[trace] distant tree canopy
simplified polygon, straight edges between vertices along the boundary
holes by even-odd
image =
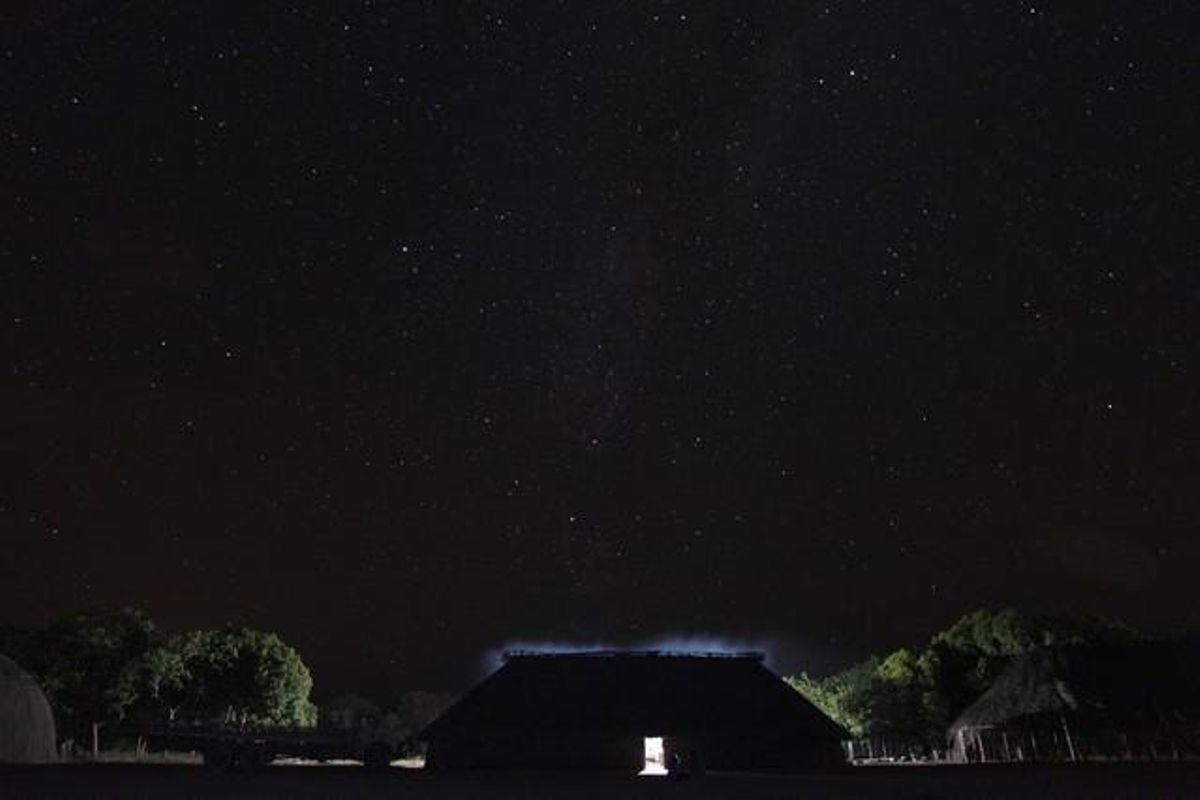
[[[432,722],[454,703],[456,698],[449,693],[416,690],[403,693],[393,704],[382,720],[384,727],[398,740],[408,741],[408,755],[424,754],[422,748],[412,738]]]
[[[423,753],[420,744],[412,738],[435,719],[453,703],[455,698],[448,693],[413,690],[404,693],[383,708],[362,697],[352,694],[340,695],[321,706],[321,726],[342,731],[369,735],[371,739],[382,738],[386,740],[405,743],[405,755],[417,755]]]
[[[198,631],[171,640],[166,647],[178,652],[186,682],[191,688],[191,708],[194,716],[209,721],[228,724],[271,726],[291,725],[302,726],[316,724],[316,706],[308,699],[313,682],[309,671],[296,651],[284,643],[277,635],[242,628],[234,630]]]
[[[374,728],[382,717],[382,713],[378,707],[368,699],[355,694],[343,694],[322,705],[320,709],[321,726],[336,730],[353,731]]]
[[[0,641],[40,682],[54,710],[61,737],[82,741],[88,737],[94,754],[99,748],[100,729],[135,720],[150,724],[180,721],[261,726],[314,725],[317,710],[309,698],[313,679],[298,653],[274,634],[245,629],[203,630],[175,636],[163,636],[145,614],[132,608],[105,608],[67,617],[44,628],[0,631]]]
[[[924,650],[899,649],[880,659],[874,656],[841,672],[820,679],[803,674],[785,679],[799,692],[856,737],[886,737],[923,741],[941,747],[946,729],[956,716],[988,687],[1012,658],[1037,648],[1131,640],[1135,635],[1129,628],[1110,620],[1048,615],[1028,615],[1012,609],[980,610],[966,614],[947,629],[934,635]]]
[[[406,692],[398,698],[390,713],[409,737],[415,735],[431,723],[456,701],[453,695],[443,692],[434,692],[419,690]]]

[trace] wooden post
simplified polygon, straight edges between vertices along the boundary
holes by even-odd
[[[1070,761],[1074,762],[1078,760],[1077,755],[1068,725],[1064,714],[1060,714],[1060,721],[1064,734]]]
[[[1011,762],[1012,758],[1008,739],[1006,730],[1001,731],[1004,756],[1006,762]]]

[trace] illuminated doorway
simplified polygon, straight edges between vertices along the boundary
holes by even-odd
[[[644,767],[638,774],[644,776],[663,775],[668,774],[665,762],[663,736],[644,737]]]

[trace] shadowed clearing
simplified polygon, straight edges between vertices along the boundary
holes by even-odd
[[[28,767],[0,766],[0,796],[18,798],[81,798],[245,798],[431,798],[439,800],[466,798],[662,798],[856,798],[898,800],[950,800],[954,798],[1146,798],[1184,798],[1200,796],[1200,764],[1054,766],[880,767],[850,769],[834,774],[788,775],[714,774],[692,781],[585,773],[503,773],[481,772],[438,774],[395,769],[378,775],[353,767],[312,768],[275,766],[254,774],[218,773],[187,766],[93,764]]]

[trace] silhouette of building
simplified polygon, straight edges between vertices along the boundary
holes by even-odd
[[[669,767],[686,764],[688,769],[798,769],[841,764],[843,730],[762,665],[762,654],[719,654],[602,651],[570,654],[508,653],[505,664],[434,721],[417,737],[428,743],[426,766],[435,769],[520,767],[643,770],[652,770],[658,760]]]
[[[47,699],[35,680],[8,657],[0,655],[0,762],[35,763],[54,760],[56,756],[56,732],[53,714]]]

